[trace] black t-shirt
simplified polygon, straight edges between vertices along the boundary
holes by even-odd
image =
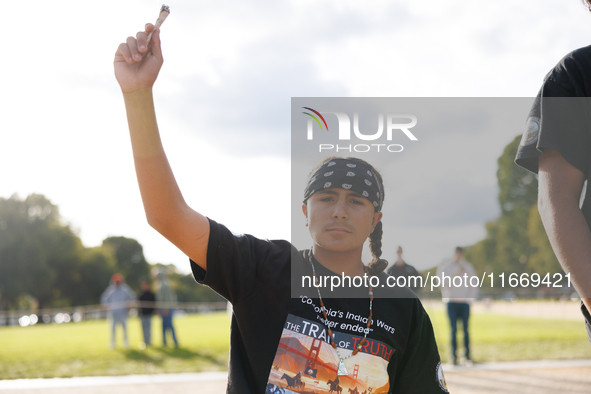
[[[139,301],[151,302],[155,302],[155,294],[149,290],[142,293],[139,298]],[[152,315],[154,311],[154,307],[142,307],[139,309],[140,315],[148,316],[146,315]]]
[[[591,45],[575,50],[567,55],[548,73],[531,109],[527,122],[527,127],[523,135],[517,154],[515,162],[519,165],[535,173],[538,173],[538,158],[542,156],[545,148],[550,148],[559,152],[565,160],[582,172],[587,180],[584,190],[584,198],[581,209],[589,227],[591,228],[591,183],[589,179],[591,170]],[[588,334],[591,341],[591,330],[589,322],[589,314],[582,303],[581,306],[585,316]]]
[[[208,285],[233,304],[233,313],[231,327],[228,393],[263,393],[292,388],[326,394],[338,385],[344,393],[356,389],[360,393],[372,387],[372,393],[447,393],[431,323],[419,300],[407,289],[399,289],[413,298],[382,299],[379,292],[390,290],[375,289],[373,308],[374,323],[368,337],[368,342],[360,352],[344,361],[349,375],[340,377],[335,384],[337,366],[339,359],[330,344],[324,319],[319,309],[319,300],[311,292],[292,299],[290,286],[291,270],[290,263],[298,265],[296,271],[311,276],[312,271],[307,259],[307,251],[297,252],[289,242],[261,240],[249,235],[234,235],[225,227],[210,219],[210,235],[207,256],[207,272],[191,261],[194,277],[200,283]],[[362,339],[369,311],[367,289],[359,288],[359,298],[324,299],[335,341],[350,349]],[[317,275],[335,275],[316,261]],[[351,351],[340,348],[341,356],[346,357]]]
[[[411,265],[405,263],[401,267],[395,264],[387,270],[388,275],[398,278],[399,277],[404,277],[408,279],[410,277],[417,277],[421,276],[419,272]],[[407,280],[406,286],[415,291],[418,287],[418,283],[421,282],[411,280],[409,283]]]
[[[527,122],[527,127],[523,135],[517,154],[515,162],[519,165],[535,173],[538,173],[538,158],[543,154],[544,148],[550,148],[559,152],[565,160],[578,169],[588,178],[591,171],[591,45],[574,51],[566,56],[548,73],[531,109]],[[585,189],[585,198],[581,209],[591,229],[591,182],[587,182]]]

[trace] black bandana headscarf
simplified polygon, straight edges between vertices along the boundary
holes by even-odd
[[[382,207],[384,194],[383,193],[381,184],[377,177],[376,173],[366,164],[354,159],[336,158],[326,162],[314,172],[308,181],[304,194],[304,205],[311,195],[320,190],[330,188],[341,188],[351,190],[368,199],[374,206],[376,211],[380,211]]]

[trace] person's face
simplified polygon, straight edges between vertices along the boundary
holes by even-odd
[[[142,282],[141,286],[143,291],[148,291],[149,289],[149,284],[146,282]]]
[[[401,247],[398,247],[397,252],[398,257],[400,258],[403,252]]]
[[[308,221],[309,230],[315,246],[334,252],[341,252],[361,250],[365,241],[382,216],[382,212],[375,212],[374,207],[369,200],[354,192],[340,188],[330,188],[316,192],[308,199],[307,204],[302,207],[304,213]]]

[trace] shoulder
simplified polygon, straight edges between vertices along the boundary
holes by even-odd
[[[114,291],[114,286],[110,285],[104,290],[104,291],[102,295],[105,296],[109,295],[110,294]]]
[[[473,264],[468,261],[464,259],[463,261],[462,259],[462,265],[467,268],[474,270],[474,268]]]
[[[555,68],[559,69],[567,69],[580,67],[583,65],[591,64],[591,45],[587,46],[573,50],[562,58]]]
[[[266,262],[289,261],[290,253],[293,253],[293,247],[290,242],[283,240],[276,240],[262,239],[250,234],[241,234],[233,232],[223,225],[209,219],[210,223],[210,234],[207,255],[208,271],[213,265],[222,264],[228,264],[234,267],[249,265],[260,267]]]
[[[225,226],[210,219],[208,219],[210,223],[210,231],[209,248],[213,247],[216,248],[226,248],[233,244],[254,246],[258,245],[264,247],[272,247],[280,249],[291,249],[291,243],[285,240],[273,240],[258,238],[255,235],[235,233],[231,231]]]
[[[568,95],[583,97],[589,96],[591,92],[591,46],[587,46],[575,50],[564,56],[546,76],[545,81],[545,85],[554,84],[558,86],[545,86],[543,93],[544,97],[553,96],[558,97]]]
[[[418,270],[413,266],[409,264],[406,264],[407,273],[408,272],[412,273],[415,274],[413,273],[418,273]]]
[[[207,271],[191,261],[191,267],[194,277],[198,283],[207,285],[224,297],[232,302],[238,302],[248,296],[260,286],[275,283],[284,283],[284,278],[289,278],[290,263],[293,255],[297,252],[290,242],[283,240],[276,240],[262,239],[250,234],[241,234],[233,233],[225,226],[210,219],[210,233],[207,254]]]
[[[441,272],[447,268],[451,264],[451,260],[449,259],[447,259],[445,260],[437,266],[437,271],[438,273]]]

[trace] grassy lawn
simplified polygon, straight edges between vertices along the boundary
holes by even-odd
[[[591,358],[591,348],[586,333],[583,318],[579,321],[526,318],[493,314],[475,313],[470,316],[470,331],[471,355],[475,362],[528,360],[585,359]],[[444,362],[450,361],[451,355],[450,332],[449,321],[445,312],[441,311],[428,310],[433,324],[441,357]],[[458,322],[458,336],[459,356],[463,355],[463,330],[460,322]]]
[[[141,341],[141,327],[138,319],[130,319],[127,323],[131,349],[123,350],[119,336],[119,347],[112,351],[108,348],[110,331],[106,321],[89,321],[75,324],[55,325],[37,325],[30,327],[0,327],[0,379],[35,378],[191,372],[226,370],[227,364],[230,320],[225,312],[175,318],[175,326],[181,347],[177,349],[161,347],[160,318],[153,318],[153,342],[156,346],[141,351],[138,346]],[[591,350],[582,321],[536,319],[487,314],[472,314],[470,322],[471,330],[472,356],[476,362],[553,359],[591,358]],[[441,311],[429,310],[433,324],[442,360],[449,361],[449,326],[446,314]],[[461,328],[458,340],[461,349]]]
[[[138,344],[143,341],[140,321],[136,318],[128,319],[128,333],[131,349],[125,350],[122,346],[122,334],[118,327],[118,348],[110,350],[108,346],[110,342],[110,330],[107,321],[88,321],[75,324],[49,325],[37,325],[29,327],[0,327],[0,379],[120,375],[154,373],[170,373],[227,370],[230,319],[225,312],[221,313],[186,316],[174,319],[175,330],[181,347],[177,350],[170,346],[170,339],[168,348],[161,347],[162,339],[160,320],[157,316],[152,321],[152,342],[155,346],[140,351]]]

